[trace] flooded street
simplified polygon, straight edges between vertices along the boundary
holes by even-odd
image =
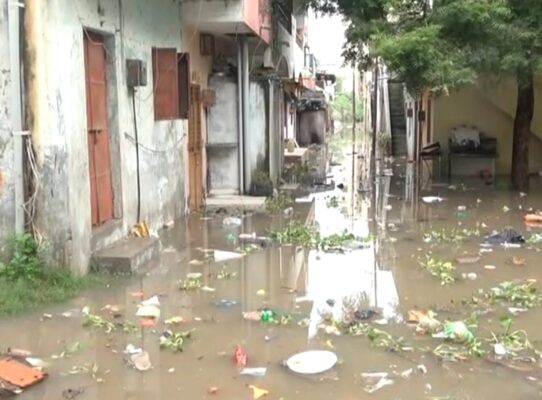
[[[23,400],[68,398],[66,390],[85,389],[76,399],[253,399],[252,385],[269,391],[268,399],[352,400],[357,399],[538,399],[542,380],[540,359],[533,350],[532,358],[496,357],[491,339],[504,331],[498,320],[519,305],[504,301],[484,302],[484,293],[504,281],[542,279],[538,245],[480,247],[486,233],[512,226],[528,239],[540,230],[526,227],[522,220],[528,209],[540,207],[542,194],[536,192],[523,196],[476,182],[446,184],[417,178],[411,165],[392,163],[393,175],[378,177],[376,207],[371,207],[371,193],[361,194],[351,185],[351,150],[337,146],[347,154],[331,170],[332,179],[346,188],[312,195],[302,202],[314,201],[314,219],[323,237],[346,230],[358,236],[374,238],[359,248],[338,252],[310,251],[305,258],[295,255],[292,246],[271,246],[229,261],[206,260],[201,249],[207,248],[233,252],[239,245],[239,233],[263,235],[286,227],[288,217],[257,214],[245,217],[241,227],[223,227],[224,215],[192,215],[162,235],[162,254],[144,276],[114,279],[108,287],[96,289],[69,302],[27,316],[0,321],[0,341],[3,347],[28,349],[48,363],[48,379],[18,396]],[[434,311],[439,321],[468,321],[474,314],[477,327],[470,328],[487,354],[470,355],[463,361],[444,360],[433,352],[444,340],[417,333],[415,324],[407,324],[409,310]],[[292,373],[282,363],[294,354],[309,350],[330,350],[340,358],[338,364],[324,374],[302,376]],[[512,318],[512,330],[525,330],[532,347],[542,349],[542,315],[536,305]],[[333,328],[353,310],[377,312],[359,317],[355,326],[386,331],[391,341],[370,340],[371,334],[351,335]],[[146,299],[159,296],[161,317],[155,327],[141,327],[136,315],[140,291]],[[101,327],[83,327],[86,317],[77,312],[87,306],[91,313],[113,321],[130,321],[136,328],[108,332]],[[159,347],[160,337],[166,328],[175,332],[195,329],[181,353]],[[142,373],[127,365],[124,350],[129,343],[148,352],[153,368]],[[264,377],[241,375],[232,358],[238,344],[248,353],[247,367],[267,367]],[[429,259],[452,263],[456,268],[449,273],[454,281],[442,286],[442,276],[434,276],[420,265]],[[291,319],[284,324],[246,320],[242,312],[270,309]],[[202,288],[180,291],[178,280],[185,280],[188,273],[202,273]],[[307,204],[297,207],[295,217],[304,221],[311,213]],[[371,373],[386,373],[386,386],[369,394],[384,374],[371,379]],[[421,200],[425,195],[445,198],[441,203],[428,204]],[[176,325],[165,325],[165,321],[178,316]]]

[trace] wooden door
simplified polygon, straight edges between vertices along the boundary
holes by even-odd
[[[189,203],[191,211],[200,210],[203,206],[203,187],[202,154],[202,108],[201,89],[199,85],[190,85],[189,130],[188,146],[189,154]]]
[[[107,93],[106,66],[106,55],[103,36],[85,31],[84,38],[86,85],[87,125],[88,135],[89,165],[92,226],[101,225],[113,218],[113,197],[109,139]]]

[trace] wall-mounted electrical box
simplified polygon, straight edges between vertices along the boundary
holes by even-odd
[[[127,84],[129,88],[139,87],[147,85],[147,68],[146,64],[143,60],[133,59],[127,59],[126,62],[126,72]]]

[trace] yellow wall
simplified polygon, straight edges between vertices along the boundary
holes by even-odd
[[[517,91],[513,80],[505,80],[498,84],[482,83],[478,86],[471,86],[436,99],[434,105],[434,141],[439,141],[446,150],[451,129],[462,124],[477,126],[483,132],[489,136],[496,137],[498,141],[498,149],[499,157],[497,161],[497,174],[506,175],[510,173],[512,146],[512,137],[514,116],[516,107]],[[532,131],[537,135],[531,138],[529,159],[531,172],[539,172],[542,168],[542,82],[537,80],[535,99],[535,115],[532,126]]]

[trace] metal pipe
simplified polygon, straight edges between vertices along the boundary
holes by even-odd
[[[242,95],[243,117],[243,143],[242,147],[244,180],[243,194],[248,192],[250,189],[246,184],[251,182],[251,169],[250,160],[248,157],[248,153],[246,150],[247,138],[247,134],[250,130],[250,122],[249,91],[250,80],[249,79],[249,71],[250,67],[249,62],[249,52],[248,41],[246,37],[243,37],[242,42],[242,57],[243,65],[242,76],[243,80],[242,85]]]
[[[243,194],[244,182],[244,156],[243,141],[244,133],[243,129],[244,125],[243,110],[243,92],[242,88],[243,78],[243,62],[242,41],[242,37],[239,37],[238,42],[237,63],[238,99],[237,106],[238,104],[238,168],[239,194]]]
[[[18,4],[13,2],[8,2],[9,51],[10,62],[11,92],[11,122],[13,135],[14,151],[14,167],[15,211],[15,232],[20,233],[24,232],[25,226],[24,203],[25,199],[24,194],[23,151],[23,140],[22,132],[23,128],[22,121],[22,110],[23,98],[21,80],[21,51],[20,18],[20,9]]]

